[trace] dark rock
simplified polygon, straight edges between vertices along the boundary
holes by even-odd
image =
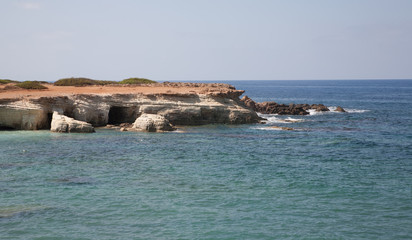
[[[330,111],[325,105],[321,104],[313,104],[309,107],[312,109],[314,109],[318,112]]]
[[[247,96],[244,96],[240,101],[244,103],[244,105],[253,110],[259,113],[268,114],[291,115],[307,115],[309,114],[308,110],[313,109],[316,111],[321,112],[330,111],[325,105],[321,104],[311,104],[313,105],[305,104],[297,104],[291,103],[287,105],[283,104],[279,104],[273,101],[269,102],[263,102],[257,103],[251,99]],[[344,110],[339,106],[336,111]]]
[[[255,106],[255,111],[266,114],[270,114],[289,115],[305,115],[309,114],[306,110],[299,106],[294,104],[284,105],[286,104],[279,104],[275,102],[264,102],[260,103],[256,103]]]
[[[346,112],[342,107],[338,106],[335,110],[335,111],[340,112]]]

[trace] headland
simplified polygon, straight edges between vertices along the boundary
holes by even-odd
[[[155,131],[162,131],[166,125],[177,125],[232,124],[256,123],[261,119],[254,110],[246,106],[239,98],[244,91],[235,89],[232,85],[217,83],[178,83],[167,82],[161,83],[130,85],[97,85],[77,87],[73,86],[56,86],[52,84],[42,83],[47,89],[23,89],[16,87],[14,83],[0,85],[0,128],[5,129],[28,130],[50,129],[59,132],[91,132],[90,129],[82,130],[87,122],[92,127],[97,127],[126,124],[130,129],[140,125],[135,122],[139,117],[143,116],[147,127],[140,130]],[[80,124],[82,128],[76,127]],[[159,123],[160,118],[163,122]]]

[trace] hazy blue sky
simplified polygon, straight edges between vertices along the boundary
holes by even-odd
[[[53,81],[63,77],[82,76],[96,79],[119,80],[129,77],[145,77],[157,80],[230,80],[259,79],[263,80],[318,79],[412,78],[412,0],[225,0],[70,0],[65,1],[39,0],[26,1],[12,0],[0,0],[0,77],[19,80],[42,80]]]

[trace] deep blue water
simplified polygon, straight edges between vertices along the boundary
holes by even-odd
[[[322,103],[328,106],[343,106],[349,113],[329,113],[304,116],[265,116],[270,121],[265,125],[213,125],[185,128],[173,133],[135,133],[100,129],[94,134],[59,134],[46,131],[0,131],[0,239],[412,239],[412,81],[381,81],[243,81],[229,82],[257,101],[275,101],[281,103]],[[296,131],[279,130],[271,126],[290,127]]]

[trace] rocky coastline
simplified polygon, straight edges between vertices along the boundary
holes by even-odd
[[[259,113],[266,114],[290,115],[306,115],[310,114],[309,110],[313,110],[317,112],[326,112],[331,110],[323,104],[296,104],[292,103],[288,105],[284,104],[279,104],[275,102],[261,102],[257,103],[247,96],[244,96],[241,100],[246,106],[255,111]],[[334,111],[341,112],[346,112],[342,107],[338,106]]]
[[[122,131],[136,131],[159,132],[176,130],[176,126],[200,125],[209,124],[242,124],[257,123],[263,120],[257,113],[287,115],[308,115],[311,108],[317,111],[330,111],[327,107],[321,104],[279,104],[275,102],[266,102],[258,103],[246,96],[240,99],[244,90],[236,90],[233,86],[226,84],[186,83],[166,83],[146,85],[135,87],[114,86],[102,87],[82,87],[74,88],[49,86],[49,90],[37,90],[17,91],[14,87],[7,86],[0,90],[0,130],[34,130],[49,129],[54,132],[69,133],[75,132],[92,133],[95,127],[116,126]],[[339,106],[336,111],[345,111]]]
[[[129,130],[133,129],[145,131],[166,131],[175,130],[173,126],[186,125],[221,124],[236,124],[257,123],[260,119],[256,112],[245,106],[238,97],[245,91],[237,90],[232,86],[225,84],[165,83],[151,86],[146,89],[141,88],[111,87],[90,88],[90,93],[83,87],[77,88],[81,93],[66,93],[62,92],[65,88],[59,88],[57,93],[44,91],[29,91],[24,97],[15,93],[16,97],[6,98],[0,94],[0,129],[32,130],[47,129],[57,132],[93,132],[95,127],[125,124],[133,127],[125,128]],[[107,93],[109,88],[111,93]]]

